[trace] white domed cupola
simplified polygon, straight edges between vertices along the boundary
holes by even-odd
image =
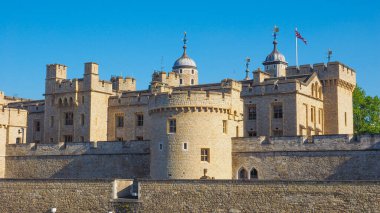
[[[184,34],[183,43],[184,41],[183,49],[183,53],[181,57],[176,60],[173,66],[173,72],[175,72],[179,74],[179,86],[197,85],[198,83],[198,74],[197,67],[195,61],[188,56],[186,51],[187,49],[187,40],[186,31]]]
[[[274,45],[273,51],[268,55],[263,63],[266,72],[267,72],[273,77],[277,77],[286,76],[286,68],[288,64],[285,59],[285,56],[281,53],[279,52],[277,48],[277,44],[278,44],[276,39],[277,37],[277,33],[279,32],[279,28],[275,26],[273,35],[274,37],[273,45]]]

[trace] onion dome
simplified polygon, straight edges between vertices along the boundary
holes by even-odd
[[[286,60],[284,55],[278,51],[277,46],[277,42],[275,39],[273,42],[274,48],[272,52],[268,55],[263,63],[263,65],[274,64],[278,64],[280,62],[287,64]]]
[[[187,44],[186,31],[185,34],[183,41],[184,42],[183,51],[184,49],[182,56],[176,60],[173,66],[173,69],[184,68],[196,68],[196,64],[194,60],[189,57],[186,52],[187,47],[186,44]]]

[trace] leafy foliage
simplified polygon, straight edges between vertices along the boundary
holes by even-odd
[[[356,87],[353,94],[353,103],[354,125],[354,130],[355,134],[380,134],[380,98],[377,96],[373,97],[367,96],[364,90],[360,87]]]

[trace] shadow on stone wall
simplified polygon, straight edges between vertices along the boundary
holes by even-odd
[[[149,177],[150,160],[149,147],[149,142],[100,142],[96,144],[88,143],[80,143],[48,145],[42,144],[26,147],[10,147],[6,161],[6,178],[34,178],[38,179],[45,178],[62,179],[60,178],[81,179],[118,178],[124,179],[143,178]]]
[[[380,180],[380,151],[379,149],[380,145],[379,141],[372,146],[368,149],[356,152],[352,151],[352,155],[349,151],[345,151],[351,154],[350,159],[338,166],[333,174],[326,178],[326,180]]]

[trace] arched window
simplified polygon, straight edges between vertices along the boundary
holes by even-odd
[[[250,173],[250,179],[258,179],[258,171],[254,168],[253,167]]]
[[[241,168],[238,173],[238,179],[248,179],[248,172],[243,168]]]
[[[312,84],[311,89],[312,95],[314,98],[314,93],[315,87],[314,89],[314,84]]]
[[[322,99],[322,87],[319,87],[318,94],[319,92],[319,99]]]
[[[64,104],[63,104],[65,107],[68,106],[68,102],[67,98],[64,98]]]

